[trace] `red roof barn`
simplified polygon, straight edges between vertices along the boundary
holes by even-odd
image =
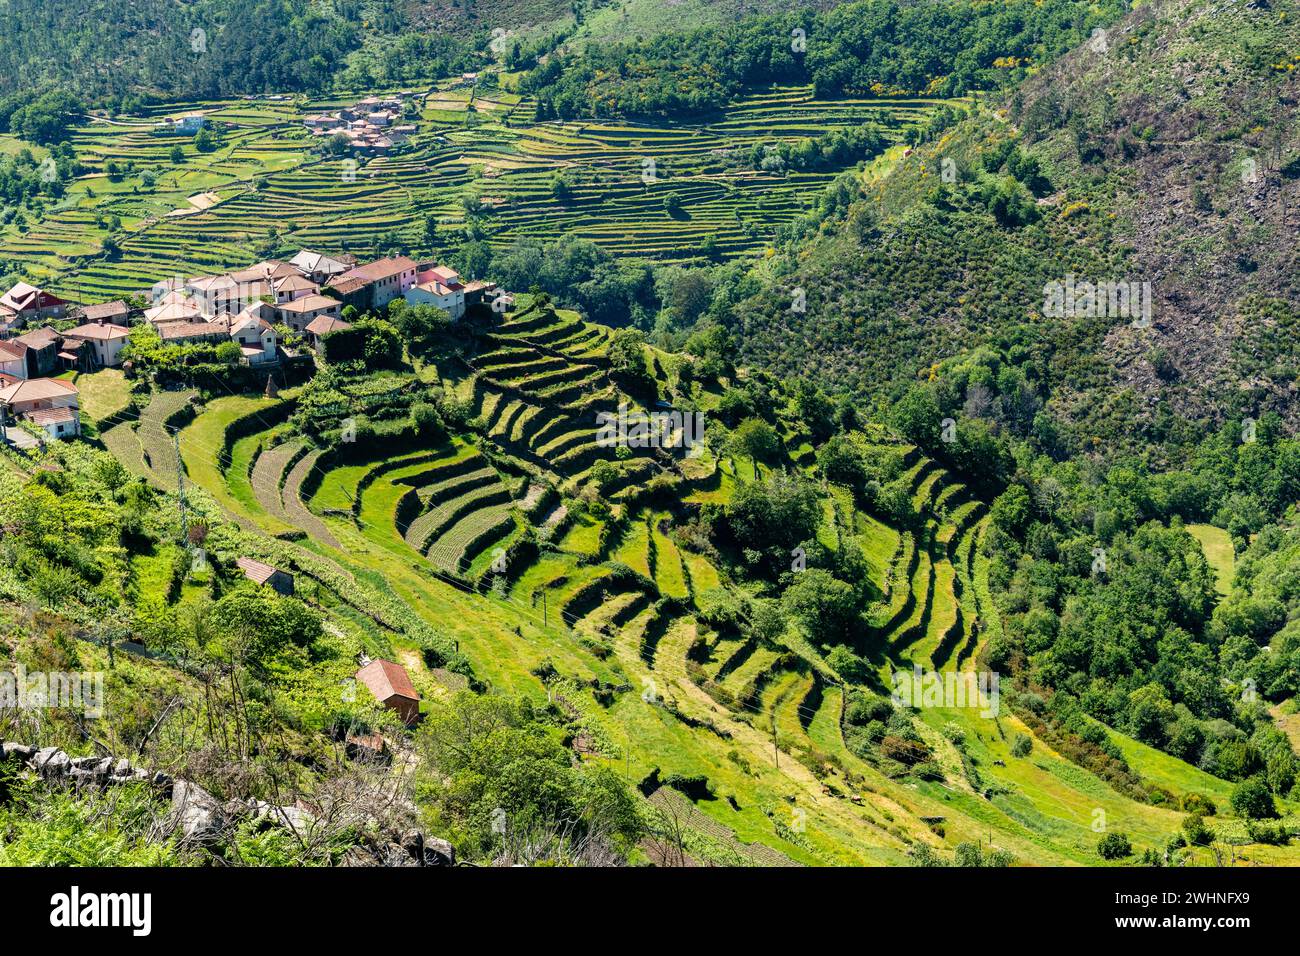
[[[410,727],[418,719],[420,699],[405,669],[396,663],[382,659],[377,659],[362,667],[356,674],[356,679],[368,688],[375,697],[386,707],[396,712],[402,721]]]

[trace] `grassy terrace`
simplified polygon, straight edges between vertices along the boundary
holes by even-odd
[[[247,524],[269,534],[317,521],[330,537],[311,535],[297,547],[335,562],[359,583],[398,599],[425,621],[454,637],[494,689],[542,693],[530,671],[548,660],[566,676],[632,688],[603,708],[569,690],[602,755],[637,780],[651,771],[707,776],[718,799],[698,801],[689,812],[695,839],[715,857],[782,863],[901,862],[917,841],[937,846],[989,837],[1024,861],[1050,864],[1095,862],[1094,808],[1143,844],[1156,844],[1180,824],[1178,812],[1131,802],[1036,739],[1028,759],[1009,755],[1014,734],[1034,735],[1005,709],[995,722],[970,709],[926,709],[920,714],[946,779],[941,783],[895,781],[849,749],[841,732],[843,689],[814,646],[792,632],[784,646],[767,646],[707,633],[692,614],[658,609],[659,596],[688,597],[723,585],[724,576],[711,561],[676,545],[670,509],[642,509],[630,517],[607,562],[598,559],[603,521],[586,515],[573,520],[553,550],[508,568],[502,594],[467,594],[445,574],[468,568],[473,577],[488,571],[496,543],[515,539],[527,524],[518,506],[528,483],[500,478],[468,440],[388,457],[381,452],[326,469],[306,510],[274,512],[275,491],[287,498],[295,487],[289,475],[309,459],[295,441],[282,442],[272,399],[229,397],[208,402],[180,436],[189,478]],[[881,640],[905,658],[929,664],[960,606],[965,624],[977,613],[986,631],[995,624],[976,545],[988,520],[961,500],[939,467],[922,459],[915,468],[916,503],[937,517],[919,541],[858,511],[840,494],[826,519],[861,545],[879,582],[891,581]],[[1130,764],[1176,793],[1195,788],[1220,802],[1226,785],[1117,735]],[[398,513],[413,495],[445,524],[427,559],[407,541]],[[983,788],[996,784],[996,796],[982,797],[943,733],[960,726]],[[232,423],[261,415],[268,425],[232,443],[226,466],[214,454]],[[724,501],[735,483],[735,464],[723,461],[717,473],[730,479],[711,494]],[[654,585],[619,580],[610,561],[632,568]],[[788,826],[792,806],[806,813],[807,828],[796,834]],[[506,501],[475,505],[484,489],[506,489]],[[1286,859],[1295,851],[1250,849],[1260,859]],[[397,653],[418,668],[417,654],[397,640]],[[958,667],[955,645],[941,658],[944,668]],[[926,825],[943,817],[943,837]],[[703,636],[704,656],[690,648]],[[939,506],[928,494],[950,496]]]
[[[300,120],[326,103],[223,101],[181,104],[144,116],[98,119],[73,130],[69,140],[89,171],[37,220],[0,226],[0,257],[21,263],[29,278],[75,301],[101,301],[148,288],[161,277],[211,273],[248,264],[273,229],[288,246],[367,250],[379,233],[395,233],[406,242],[417,243],[429,215],[454,232],[465,224],[464,197],[477,196],[486,209],[483,221],[493,245],[503,248],[528,235],[549,239],[566,232],[592,239],[612,252],[676,262],[697,258],[705,239],[713,239],[721,258],[750,254],[770,244],[777,228],[800,215],[836,172],[774,174],[743,169],[736,162],[758,142],[793,141],[818,135],[831,126],[879,122],[891,137],[938,105],[935,100],[816,100],[807,87],[759,91],[724,112],[689,123],[532,123],[533,104],[508,94],[476,99],[472,114],[466,90],[445,89],[429,95],[405,151],[363,162],[354,174],[338,159],[321,159]],[[151,135],[152,126],[161,116],[202,109],[221,134],[218,149],[200,154],[188,138]],[[581,334],[555,335],[546,341],[572,356],[596,354],[602,334],[581,330]],[[571,201],[557,204],[550,183],[559,170],[574,182]],[[111,232],[122,252],[110,260],[102,251]],[[680,211],[670,216],[663,202],[671,192],[680,202]],[[656,163],[653,181],[642,180],[647,159]],[[169,155],[175,145],[182,149],[178,162]]]
[[[846,733],[846,685],[817,635],[793,623],[766,638],[705,623],[701,595],[745,581],[730,562],[685,549],[676,533],[696,503],[726,504],[740,485],[784,468],[819,479],[800,430],[786,422],[786,460],[760,468],[707,450],[695,459],[630,458],[615,489],[591,502],[578,492],[590,467],[614,454],[595,445],[590,409],[568,407],[563,389],[590,378],[617,403],[601,364],[604,334],[573,316],[523,308],[495,330],[476,358],[476,380],[449,378],[446,386],[479,397],[474,428],[445,442],[395,451],[380,444],[322,452],[288,431],[289,393],[278,399],[228,395],[200,403],[186,391],[146,394],[138,431],[130,421],[104,430],[103,442],[165,492],[177,486],[168,422],[178,425],[187,481],[324,588],[338,618],[411,668],[418,686],[430,686],[418,643],[371,613],[394,605],[457,645],[492,690],[563,698],[596,750],[582,759],[607,760],[635,783],[653,772],[706,777],[715,797],[693,801],[664,789],[655,800],[683,800],[695,850],[712,862],[815,863],[903,862],[918,842],[947,851],[958,841],[990,841],[1028,864],[1096,863],[1095,808],[1142,846],[1161,846],[1182,820],[1176,810],[1135,802],[1053,750],[1004,706],[994,720],[971,708],[923,707],[917,724],[937,770],[921,778]],[[881,594],[859,648],[871,662],[870,686],[889,688],[894,668],[927,667],[952,672],[977,668],[979,644],[1000,629],[980,544],[989,526],[987,506],[933,460],[905,448],[909,470],[903,480],[916,513],[904,530],[860,509],[846,490],[823,485],[820,537],[829,548],[855,541]],[[1194,788],[1223,805],[1227,785],[1115,735],[1132,768],[1179,796]],[[538,334],[582,341],[588,359],[562,358],[535,345]],[[121,381],[93,384],[105,409],[123,401]],[[1251,847],[1253,859],[1295,860],[1300,850]],[[164,574],[166,555],[138,567],[140,581]],[[639,494],[658,476],[679,489],[647,498]],[[563,525],[551,540],[529,533],[552,516]],[[1017,733],[1034,739],[1029,757],[1010,755]],[[534,675],[551,667],[563,678],[547,687]],[[1224,815],[1224,838],[1246,839]]]

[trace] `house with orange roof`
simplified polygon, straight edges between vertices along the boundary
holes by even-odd
[[[63,318],[67,311],[68,303],[64,300],[27,283],[19,282],[0,296],[0,334],[7,333],[25,326],[28,322]]]
[[[80,435],[79,404],[79,390],[69,382],[58,379],[38,378],[18,382],[0,389],[0,403],[7,418],[14,418],[28,422],[43,430],[50,439],[60,439]]]
[[[342,305],[337,299],[317,293],[292,300],[278,305],[277,310],[288,327],[298,332],[305,331],[315,320],[323,318],[339,318]]]
[[[453,321],[460,319],[465,313],[465,288],[458,273],[453,269],[443,266],[435,266],[417,273],[417,282],[404,295],[405,300],[412,305],[425,304],[434,306],[447,312]]]
[[[395,712],[408,727],[418,722],[420,698],[414,687],[406,670],[400,665],[384,659],[377,659],[370,662],[356,672],[356,680],[367,688],[383,706]]]
[[[64,339],[71,343],[86,343],[86,353],[92,366],[98,368],[116,367],[122,364],[120,353],[128,342],[130,330],[128,326],[116,324],[104,319],[96,319],[63,333]]]
[[[340,280],[359,280],[359,285],[349,285],[349,294],[361,293],[357,307],[366,310],[382,308],[395,298],[402,296],[415,284],[418,267],[414,261],[404,256],[385,258],[354,268],[340,275]],[[334,288],[339,288],[336,281]]]
[[[263,318],[259,317],[254,309],[248,309],[230,321],[229,328],[229,336],[240,345],[243,356],[249,365],[260,365],[278,362],[278,337],[273,326]]]

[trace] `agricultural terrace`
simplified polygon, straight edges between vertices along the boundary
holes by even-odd
[[[345,105],[351,98],[308,102],[303,97],[166,104],[145,115],[95,119],[73,130],[70,141],[87,172],[40,215],[0,226],[0,258],[19,264],[30,280],[78,302],[100,301],[142,291],[163,277],[221,272],[287,248],[326,248],[363,254],[396,248],[444,251],[458,243],[469,225],[499,249],[523,237],[574,233],[615,252],[673,262],[697,259],[705,248],[721,259],[752,253],[770,244],[778,228],[800,216],[838,170],[790,171],[749,169],[747,156],[756,144],[792,143],[868,123],[879,124],[888,142],[937,105],[936,99],[816,100],[804,86],[760,91],[724,111],[689,122],[534,123],[535,103],[506,92],[451,88],[445,83],[417,97],[416,132],[397,151],[373,158],[330,156],[302,125],[304,115]],[[190,112],[203,112],[215,136],[215,148],[202,153],[190,137],[153,135],[155,123]],[[562,202],[554,192],[557,175],[570,185]],[[438,237],[430,241],[426,225],[436,221]]]
[[[974,675],[982,646],[1000,627],[981,544],[990,524],[986,503],[937,463],[876,426],[850,436],[907,510],[886,515],[825,478],[790,398],[777,388],[781,451],[760,472],[805,476],[817,502],[816,540],[833,555],[860,549],[871,594],[864,624],[846,646],[832,647],[792,613],[775,628],[751,626],[763,591],[732,552],[710,545],[695,523],[704,508],[730,506],[754,476],[754,464],[731,455],[715,430],[700,456],[686,457],[680,449],[611,449],[595,444],[595,413],[632,400],[610,378],[605,350],[610,332],[520,296],[515,310],[477,337],[472,355],[418,375],[396,373],[339,385],[352,414],[380,415],[380,403],[422,388],[450,389],[470,402],[469,426],[415,441],[368,437],[346,446],[302,430],[296,411],[310,385],[271,398],[167,392],[137,398],[140,416],[104,430],[103,441],[125,465],[173,497],[178,484],[170,428],[175,428],[192,505],[219,508],[262,544],[263,552],[307,577],[307,593],[409,667],[423,694],[441,694],[437,667],[426,665],[428,641],[463,652],[487,687],[555,702],[572,721],[578,758],[606,762],[639,785],[650,804],[681,819],[690,856],[702,862],[797,865],[905,862],[922,845],[944,856],[959,842],[984,842],[1027,864],[1096,863],[1095,810],[1142,846],[1160,846],[1181,824],[1180,799],[1194,791],[1226,808],[1229,784],[1109,730],[1132,772],[1167,796],[1160,801],[1118,788],[1054,749],[1050,728],[1003,696],[997,717],[949,704],[894,713],[888,702],[893,672],[917,666]],[[681,383],[666,374],[655,382],[664,400],[708,409],[738,380]],[[1296,862],[1295,848],[1256,846],[1234,818],[1206,822],[1258,862]]]

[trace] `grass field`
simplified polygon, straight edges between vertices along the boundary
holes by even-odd
[[[443,86],[424,96],[415,132],[402,152],[361,162],[355,173],[339,159],[322,159],[300,119],[327,104],[296,99],[272,102],[217,101],[159,107],[147,115],[98,119],[72,130],[70,142],[89,171],[38,217],[0,227],[0,258],[17,263],[28,278],[78,302],[99,301],[141,291],[172,275],[209,274],[248,264],[276,245],[368,254],[381,242],[420,245],[428,217],[450,235],[466,226],[465,198],[474,197],[482,207],[477,226],[498,249],[527,236],[550,239],[565,232],[593,240],[611,252],[673,262],[698,259],[707,239],[723,259],[763,250],[780,227],[803,213],[836,171],[774,173],[749,170],[739,161],[755,143],[803,140],[835,127],[877,121],[892,139],[938,104],[932,100],[816,100],[807,87],[760,90],[723,111],[688,122],[533,122],[535,103],[506,92],[475,92]],[[218,149],[201,154],[188,139],[152,135],[158,117],[192,109],[204,111],[221,135]],[[572,183],[571,198],[562,204],[553,197],[552,180],[560,171]],[[216,204],[197,209],[190,197],[214,193]],[[121,252],[108,257],[103,246],[110,233]],[[671,193],[680,210],[669,215],[664,202]]]
[[[618,400],[606,378],[574,358],[558,360],[526,344],[538,333],[585,343],[579,351],[599,355],[606,338],[571,315],[523,310],[497,328],[476,357],[479,432],[420,449],[360,448],[336,466],[286,431],[280,400],[235,395],[208,401],[181,431],[180,444],[191,494],[206,493],[249,533],[273,539],[295,562],[324,567],[347,584],[333,590],[344,619],[363,623],[375,608],[398,607],[454,642],[492,690],[561,701],[591,744],[580,759],[605,761],[634,783],[653,773],[706,778],[712,796],[691,801],[670,787],[654,791],[649,802],[684,814],[693,855],[712,863],[815,864],[904,863],[921,843],[949,855],[960,841],[1002,847],[1019,862],[1048,865],[1098,864],[1096,820],[1128,833],[1137,848],[1162,848],[1182,821],[1175,802],[1190,791],[1207,796],[1222,809],[1213,825],[1239,861],[1295,862],[1297,849],[1253,845],[1226,803],[1232,785],[1109,730],[1131,768],[1176,799],[1167,807],[1134,801],[1052,749],[1004,705],[994,719],[971,707],[924,707],[914,713],[936,773],[919,778],[855,746],[846,730],[845,697],[851,686],[797,626],[772,641],[716,632],[700,616],[702,593],[735,587],[726,559],[681,547],[676,529],[687,513],[661,495],[652,506],[620,504],[656,477],[678,482],[679,500],[725,502],[753,468],[706,454],[700,459],[619,461],[626,474],[600,514],[576,514],[551,544],[512,557],[509,547],[560,505],[577,506],[576,495],[601,450],[591,447],[590,401]],[[978,642],[999,627],[979,543],[988,526],[987,507],[936,463],[908,449],[912,503],[926,520],[908,533],[858,509],[840,488],[825,491],[823,532],[827,545],[856,541],[882,594],[872,613],[877,654],[869,685],[888,688],[893,670],[918,665],[955,673],[975,666]],[[146,403],[146,421],[173,419],[190,395],[163,392]],[[416,645],[386,632],[365,639],[383,640],[425,680]],[[156,446],[137,467],[167,489],[166,459]],[[1021,733],[1034,741],[1029,756],[1013,756],[1011,743]],[[812,468],[794,440],[787,468]],[[162,558],[138,570],[145,581],[163,574]],[[540,509],[534,490],[544,482],[555,489]],[[544,687],[535,674],[551,669],[560,677]],[[146,443],[149,426],[128,437]]]
[[[121,416],[129,404],[131,397],[131,386],[119,369],[105,369],[94,373],[76,375],[72,381],[79,391],[79,402],[82,413],[98,423]]]
[[[1217,590],[1221,595],[1225,595],[1230,591],[1234,575],[1235,553],[1230,535],[1224,530],[1207,524],[1188,524],[1185,529],[1200,543],[1207,561],[1214,572]]]

